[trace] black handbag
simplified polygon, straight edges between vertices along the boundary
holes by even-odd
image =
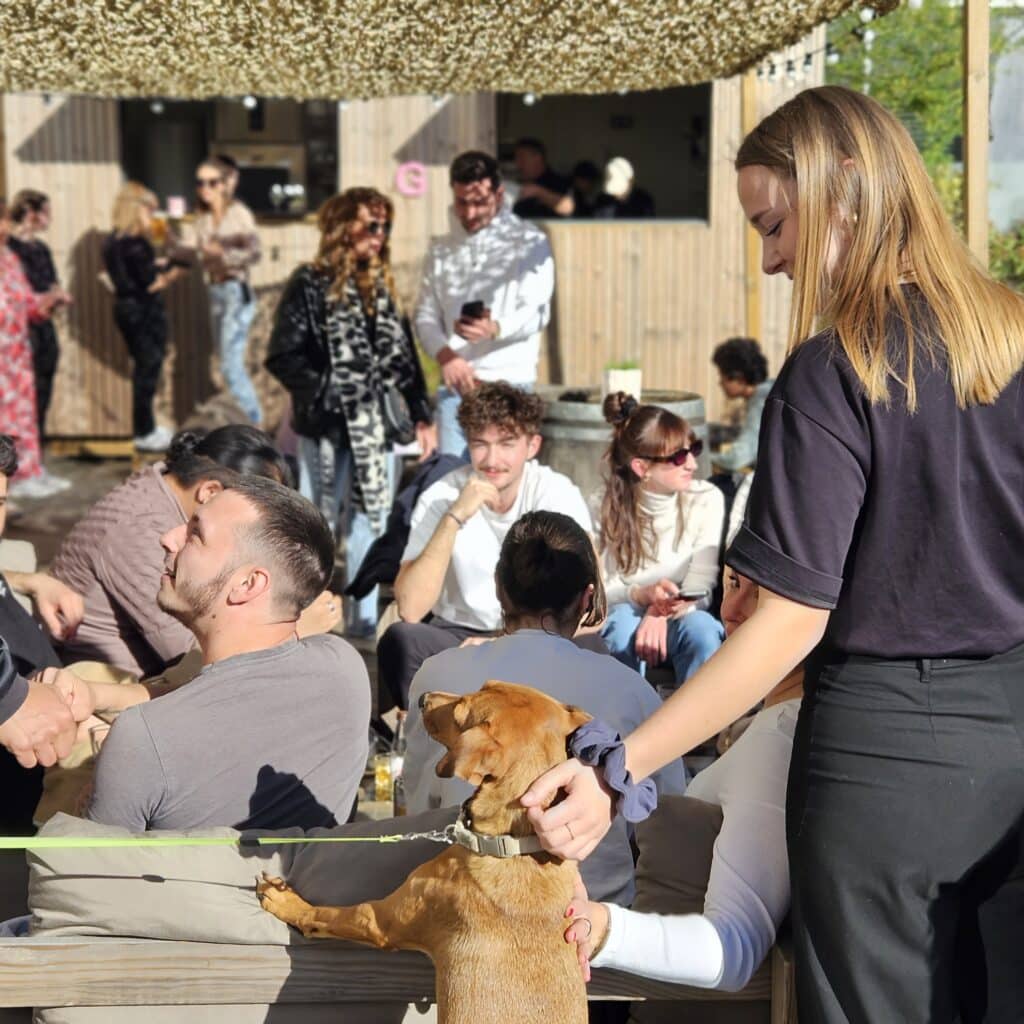
[[[408,403],[401,391],[395,385],[386,385],[381,397],[380,405],[386,443],[404,445],[412,443],[416,438],[415,426]]]

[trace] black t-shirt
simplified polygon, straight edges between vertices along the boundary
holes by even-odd
[[[162,297],[147,290],[157,277],[154,249],[148,239],[139,235],[122,235],[114,233],[104,241],[102,252],[105,268],[114,284],[117,298],[149,302],[163,302]]]
[[[6,579],[0,573],[0,635],[8,644],[17,671],[25,677],[44,667],[60,667],[61,663],[48,638],[39,625],[15,598]]]
[[[744,525],[726,556],[730,566],[772,591],[810,606],[832,610],[824,650],[883,658],[989,657],[1024,643],[1024,373],[1017,373],[994,404],[959,410],[943,365],[932,366],[919,346],[915,358],[918,409],[909,415],[898,387],[892,385],[890,405],[870,404],[835,336],[827,331],[798,347],[785,363],[768,398],[762,421],[757,469]],[[927,311],[915,290],[908,289],[916,321],[927,323]],[[889,332],[894,356],[902,350],[901,331],[895,325]]]
[[[57,283],[58,279],[51,251],[46,243],[39,239],[28,241],[11,236],[7,243],[10,249],[17,255],[23,270],[33,290],[38,293],[49,291],[51,287]]]
[[[515,202],[513,209],[514,214],[520,217],[533,219],[546,218],[551,218],[559,216],[548,206],[535,197],[528,197]],[[571,191],[570,181],[546,167],[542,174],[530,184],[535,184],[551,191],[562,197]]]

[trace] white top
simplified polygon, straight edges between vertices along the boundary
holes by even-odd
[[[724,501],[721,491],[707,481],[694,480],[683,494],[658,495],[644,490],[640,492],[640,507],[652,518],[657,544],[655,561],[641,563],[639,570],[627,575],[620,573],[610,549],[603,552],[608,605],[628,602],[628,589],[635,584],[644,586],[665,578],[671,579],[685,592],[705,590],[710,594],[717,582],[719,569],[719,553],[725,514]]]
[[[593,966],[610,967],[669,982],[734,991],[744,988],[767,954],[791,902],[785,828],[786,787],[800,699],[782,702],[758,713],[740,739],[717,761],[696,776],[686,794],[723,807],[723,825],[715,843],[703,914],[660,915],[634,912],[610,904],[610,927],[605,948],[592,960]]]
[[[414,320],[417,336],[428,353],[435,357],[446,345],[470,362],[478,379],[487,381],[504,380],[520,385],[535,383],[541,333],[550,319],[550,306],[554,285],[554,263],[548,239],[538,228],[503,208],[488,225],[470,236],[458,225],[451,234],[433,242],[425,258],[423,278]],[[469,343],[454,333],[453,327],[465,303],[481,300],[499,325],[501,336],[495,340]]]
[[[425,732],[418,704],[420,695],[435,690],[458,694],[473,693],[491,679],[529,685],[562,702],[580,707],[626,736],[662,704],[655,690],[637,673],[611,657],[580,648],[571,641],[539,630],[525,629],[477,646],[447,650],[426,660],[411,682],[407,723],[407,749],[403,768],[409,813],[461,804],[475,790],[462,779],[438,779],[434,770],[445,749]],[[625,822],[619,817],[608,835],[583,865],[589,890],[605,894],[594,898],[633,900],[633,865]],[[686,787],[686,772],[681,758],[654,774],[659,794],[682,794]]]
[[[495,587],[494,576],[502,543],[511,526],[526,512],[541,510],[556,511],[571,516],[588,534],[592,529],[590,515],[579,489],[567,477],[531,460],[525,464],[516,501],[508,512],[499,514],[483,507],[459,530],[438,600],[431,610],[434,615],[464,627],[486,631],[498,630],[503,622]],[[429,487],[420,497],[413,511],[409,537],[402,558],[403,563],[416,559],[427,545],[445,514],[456,500],[474,471],[467,465],[456,469]]]

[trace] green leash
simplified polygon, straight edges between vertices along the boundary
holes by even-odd
[[[218,837],[0,837],[0,850],[96,849],[111,848],[149,848],[228,846],[253,847],[321,843],[366,843],[389,844],[415,840],[424,840],[446,844],[454,842],[450,826],[446,829],[427,832],[373,836],[269,837],[260,836]]]

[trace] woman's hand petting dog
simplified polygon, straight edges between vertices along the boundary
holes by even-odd
[[[603,946],[609,924],[609,913],[604,904],[590,901],[581,876],[577,874],[574,890],[574,895],[564,915],[570,921],[564,933],[566,942],[576,944],[578,961],[585,983],[591,980],[590,958]]]
[[[615,812],[616,795],[607,785],[599,771],[572,758],[543,773],[521,797],[521,803],[528,808],[528,817],[544,849],[563,859],[581,861],[591,853],[611,827]],[[560,789],[565,789],[568,795],[564,800],[549,806]]]

